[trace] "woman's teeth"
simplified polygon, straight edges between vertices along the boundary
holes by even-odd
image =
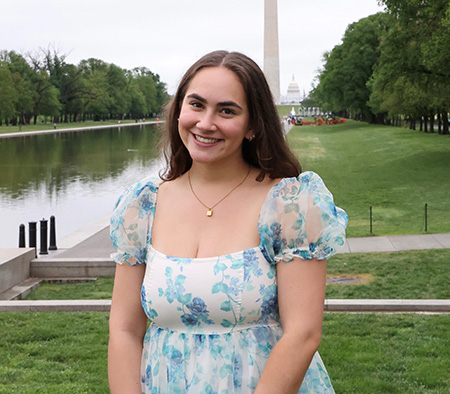
[[[194,135],[196,139],[197,140],[201,142],[211,144],[215,143],[219,141],[218,139],[213,139],[202,137],[198,135]]]

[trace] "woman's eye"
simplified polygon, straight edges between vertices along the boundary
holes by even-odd
[[[197,102],[191,102],[190,105],[195,108],[201,108],[203,107],[201,103]]]
[[[224,108],[222,109],[222,113],[224,113],[226,115],[234,115],[235,113],[235,111],[229,108]]]

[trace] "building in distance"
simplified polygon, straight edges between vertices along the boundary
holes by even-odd
[[[292,79],[292,80],[289,84],[287,91],[287,95],[283,97],[283,101],[282,99],[283,104],[300,104],[304,98],[301,94],[299,86],[295,79],[294,75],[293,74]]]

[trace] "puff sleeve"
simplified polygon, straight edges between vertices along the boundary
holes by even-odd
[[[155,179],[147,178],[131,186],[119,197],[111,217],[110,228],[110,237],[114,247],[117,252],[111,255],[114,261],[120,264],[125,263],[131,265],[146,264],[147,245],[149,241],[149,234],[154,214],[158,184]]]
[[[263,252],[270,263],[277,263],[281,261],[287,262],[296,257],[303,260],[312,259],[325,260],[338,252],[345,242],[345,230],[348,220],[347,214],[341,209],[335,206],[332,194],[328,190],[319,176],[311,171],[300,174],[298,178],[285,178],[270,190],[262,209],[259,221],[259,230]]]

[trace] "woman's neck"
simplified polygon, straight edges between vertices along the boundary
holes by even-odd
[[[223,183],[232,182],[243,177],[249,170],[250,165],[243,160],[232,164],[227,163],[227,165],[219,164],[206,164],[193,162],[191,169],[189,170],[191,177],[196,179],[198,182],[219,183]]]

